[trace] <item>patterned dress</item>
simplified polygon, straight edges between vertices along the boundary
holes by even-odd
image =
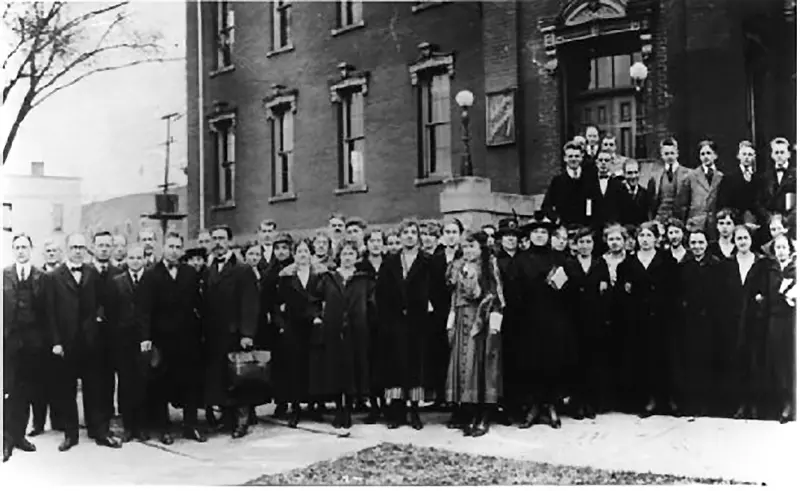
[[[455,314],[455,323],[452,335],[450,355],[445,391],[446,401],[457,403],[496,403],[502,395],[502,354],[500,333],[491,333],[489,327],[489,318],[491,313],[501,313],[505,305],[496,260],[492,257],[491,262],[494,278],[492,291],[482,291],[480,284],[480,262],[456,259],[449,265],[447,277],[453,288],[451,309]]]

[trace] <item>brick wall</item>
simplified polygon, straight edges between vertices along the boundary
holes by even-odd
[[[308,228],[324,224],[332,211],[361,216],[371,222],[395,222],[408,215],[431,216],[437,214],[440,185],[414,186],[417,175],[416,97],[407,68],[419,56],[417,45],[424,41],[439,45],[441,52],[455,52],[455,76],[451,80],[451,96],[466,87],[475,93],[475,105],[472,110],[473,158],[477,174],[485,170],[484,100],[481,38],[473,33],[480,32],[481,10],[477,3],[449,3],[413,13],[409,3],[363,3],[364,27],[332,37],[336,16],[335,3],[297,3],[292,5],[292,51],[270,57],[271,8],[269,3],[236,3],[236,39],[234,49],[234,71],[214,77],[207,82],[209,98],[227,101],[237,112],[236,209],[209,211],[206,224],[228,223],[237,234],[253,231],[261,220],[271,216],[285,229]],[[335,196],[338,179],[336,110],[330,101],[328,80],[338,74],[336,65],[343,61],[370,73],[369,89],[365,99],[365,174],[369,192]],[[270,137],[262,102],[275,82],[298,90],[295,134],[293,186],[298,200],[271,204]],[[452,115],[453,168],[458,173],[461,155],[459,110],[453,102]],[[207,145],[207,197],[214,194],[210,139]],[[189,60],[193,58],[194,19],[188,9]],[[191,60],[189,66],[190,118],[195,108]],[[441,29],[442,25],[458,25],[460,29]],[[190,180],[197,171],[190,171]]]

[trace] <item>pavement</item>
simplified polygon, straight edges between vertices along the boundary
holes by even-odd
[[[292,429],[269,417],[273,410],[272,406],[261,406],[258,412],[260,421],[244,439],[233,441],[228,434],[213,435],[205,444],[178,439],[169,448],[153,441],[145,443],[132,442],[117,450],[99,447],[82,432],[80,444],[66,453],[56,451],[63,435],[52,431],[31,439],[38,448],[33,454],[15,451],[10,461],[0,466],[0,485],[23,483],[27,486],[55,484],[62,485],[237,485],[261,476],[304,467],[319,461],[337,458],[383,442],[433,447],[455,451],[532,461],[629,471],[662,473],[694,477],[721,478],[786,486],[798,483],[798,423],[782,424],[769,421],[746,421],[712,418],[688,419],[656,416],[642,420],[635,416],[614,413],[600,416],[595,420],[575,421],[565,417],[559,431],[540,424],[524,431],[515,427],[493,426],[489,434],[479,439],[467,438],[443,425],[447,415],[440,413],[426,413],[422,415],[427,427],[420,431],[405,427],[390,431],[383,425],[355,424],[347,434],[324,423],[301,422],[299,429]]]

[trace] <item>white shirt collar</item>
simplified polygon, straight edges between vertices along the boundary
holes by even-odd
[[[137,272],[135,272],[131,270],[129,270],[129,273],[132,279],[137,280],[137,281],[141,279],[144,269],[141,269]]]
[[[74,268],[82,268],[83,266],[83,264],[74,263],[70,261],[67,261],[65,264],[70,270]]]
[[[582,168],[580,167],[573,169],[566,167],[567,172],[569,177],[574,179],[578,179],[582,176],[581,175]]]
[[[233,255],[233,251],[229,250],[222,258],[215,258],[215,262],[217,265],[226,263],[230,260],[232,255]]]
[[[29,273],[31,269],[31,264],[29,260],[28,262],[24,263],[16,263],[16,269],[18,274],[20,271],[24,271],[25,273]]]

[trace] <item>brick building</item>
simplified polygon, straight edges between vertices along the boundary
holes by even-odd
[[[189,142],[189,230],[194,235],[200,224],[200,171],[204,172],[205,224],[228,223],[237,234],[252,234],[260,220],[270,216],[286,229],[321,227],[332,210],[363,217],[373,223],[394,223],[406,215],[437,216],[442,180],[458,173],[463,152],[461,110],[453,100],[456,93],[466,88],[476,95],[470,114],[471,154],[476,175],[490,178],[495,191],[528,195],[541,194],[560,167],[560,145],[591,123],[617,135],[621,154],[647,160],[656,157],[658,140],[673,134],[682,146],[684,164],[697,165],[694,143],[710,136],[720,145],[722,169],[735,162],[736,143],[743,138],[753,139],[764,157],[767,140],[779,133],[793,138],[796,128],[796,5],[790,0],[541,0],[512,2],[259,2],[203,2],[199,37],[197,4],[187,3],[187,63]],[[198,39],[202,39],[204,167],[199,167]],[[628,68],[640,60],[648,67],[648,77],[636,87]]]

